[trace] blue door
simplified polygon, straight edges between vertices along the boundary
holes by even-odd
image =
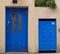
[[[28,9],[26,8],[6,8],[6,50],[5,48],[6,52],[24,52],[28,51]]]
[[[50,51],[48,52],[52,51],[50,52],[55,52],[56,50],[56,43],[57,45],[56,40],[56,19],[39,19],[38,23],[39,27],[38,25],[39,37],[39,45],[38,43],[39,47],[39,51],[43,52],[47,51],[46,52]]]

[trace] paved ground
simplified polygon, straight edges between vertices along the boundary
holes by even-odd
[[[60,54],[60,53],[5,53],[8,54]]]
[[[18,53],[14,52],[15,53],[0,53],[1,54],[60,54],[60,53],[31,53],[19,52]]]

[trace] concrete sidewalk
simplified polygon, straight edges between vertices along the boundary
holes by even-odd
[[[32,53],[20,52],[13,52],[7,53],[9,52],[5,53],[0,53],[1,54],[60,54],[60,53]]]

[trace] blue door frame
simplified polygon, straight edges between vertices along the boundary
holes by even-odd
[[[5,47],[6,52],[24,52],[28,51],[28,8],[6,8],[6,49]]]
[[[38,33],[39,37],[38,35],[39,39],[39,45],[38,43],[39,47],[39,52],[56,52],[56,50],[57,46],[56,48],[57,43],[56,38],[57,40],[56,33],[56,19],[39,19],[38,22],[38,26],[39,24],[38,29]]]

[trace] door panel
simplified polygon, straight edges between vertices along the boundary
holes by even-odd
[[[6,52],[23,52],[28,51],[28,12],[27,14],[25,13],[29,11],[28,10],[27,8],[6,8]]]
[[[56,51],[56,20],[50,19],[52,20],[47,19],[49,20],[43,19],[41,20],[39,20],[38,24],[39,22],[39,51]]]

